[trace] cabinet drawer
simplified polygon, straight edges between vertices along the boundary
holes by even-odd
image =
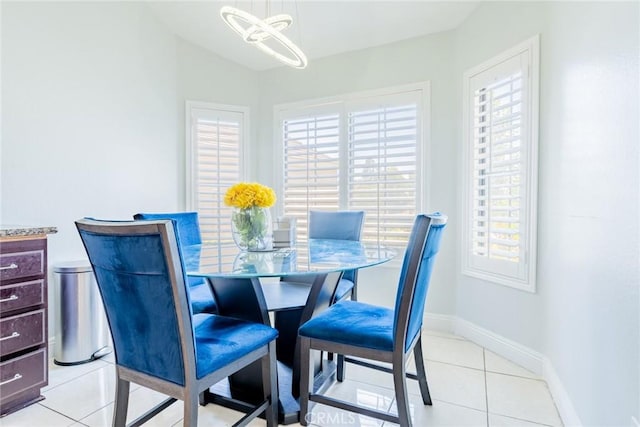
[[[0,355],[4,356],[23,349],[41,344],[45,342],[45,310],[39,310],[5,318],[0,320]]]
[[[41,387],[47,384],[47,364],[46,349],[43,348],[8,361],[0,363],[0,395],[3,401],[9,400],[11,396],[33,387]]]
[[[0,279],[2,281],[26,277],[41,276],[45,275],[45,253],[43,248],[33,250],[0,254]]]
[[[44,298],[44,279],[40,279],[34,281],[24,282],[0,287],[0,313],[6,313],[14,310],[41,305],[45,303]]]

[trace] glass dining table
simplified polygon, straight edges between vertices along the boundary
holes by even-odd
[[[387,262],[396,255],[395,250],[376,245],[347,240],[311,239],[294,247],[262,252],[244,252],[230,245],[204,243],[183,248],[183,257],[188,276],[206,278],[210,286],[220,315],[230,316],[273,326],[279,331],[276,347],[278,363],[279,419],[280,424],[298,423],[299,409],[297,401],[299,380],[298,327],[316,314],[329,307],[338,283],[344,271],[369,267]],[[256,363],[231,376],[205,393],[204,399],[238,410],[246,409],[241,401],[253,403],[262,400],[261,365]],[[317,389],[328,386],[335,371],[335,364],[317,355],[314,365]]]

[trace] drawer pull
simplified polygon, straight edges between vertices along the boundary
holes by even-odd
[[[17,332],[13,332],[11,335],[4,337],[0,338],[0,341],[2,341],[19,337],[20,335],[21,334]]]
[[[4,270],[17,269],[18,267],[18,265],[14,263],[12,263],[8,266],[2,267],[0,267],[0,270]]]
[[[22,375],[18,373],[16,374],[15,374],[13,378],[7,380],[2,382],[0,382],[0,386],[8,384],[14,381],[18,380],[22,378]]]
[[[20,298],[16,295],[12,295],[7,298],[1,299],[0,298],[0,303],[9,301],[13,301],[18,299]]]

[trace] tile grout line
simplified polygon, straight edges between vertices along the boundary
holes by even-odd
[[[539,381],[546,384],[546,381],[542,380],[537,380],[533,378],[526,377],[522,377],[522,376],[504,373],[491,371],[487,371],[486,366],[486,349],[483,348],[483,356],[485,367],[485,374],[484,372],[485,380],[485,388],[487,415],[487,427],[490,427],[489,421],[488,398],[487,373],[491,373],[495,375],[500,375],[514,377],[527,380]],[[512,416],[498,413],[494,413],[500,416],[530,423],[534,423],[541,426],[552,427],[552,426],[540,422]],[[555,400],[554,403],[555,406]]]
[[[472,367],[465,365],[427,358],[425,357],[426,361],[444,364],[452,366],[464,368],[478,371],[500,375],[507,376],[529,380],[535,381],[542,382],[546,384],[545,380],[541,378],[536,378],[519,375],[510,373],[502,372],[491,370],[486,369],[486,360],[484,360],[484,347],[483,350],[483,363],[485,364],[485,368],[480,368]]]
[[[476,345],[483,350],[483,355],[484,367],[483,369],[487,372],[505,375],[534,380],[546,382],[542,378],[532,373],[536,377],[527,376],[516,374],[504,372],[488,370],[486,366],[486,359],[485,348],[463,337],[453,336],[453,337],[438,335],[433,334],[432,337],[453,341],[461,341]],[[482,370],[482,369],[464,365],[432,359],[431,359],[425,355],[425,361],[437,362],[471,369]],[[527,370],[527,369],[508,359],[504,358],[507,361],[514,364],[522,369]],[[426,331],[424,335],[429,335]]]
[[[47,410],[49,410],[62,416],[72,421],[74,423],[70,424],[69,425],[69,426],[76,423],[79,423],[80,421],[73,418],[68,415],[44,405],[40,402],[37,402],[37,406],[38,405]]]
[[[113,400],[106,403],[106,404],[83,416],[78,419],[47,406],[43,403],[39,402],[38,404],[50,410],[66,417],[67,418],[71,419],[74,423],[78,423],[84,426],[88,425],[82,421],[91,416],[113,404],[115,404],[115,400]],[[142,389],[141,385],[140,387],[135,388],[129,392],[130,396],[137,391]],[[87,372],[86,374],[90,374],[96,370],[92,370]],[[78,377],[73,379],[75,380],[81,377]],[[70,380],[69,383],[74,380]],[[98,369],[105,368],[103,367]]]
[[[485,348],[481,347],[483,354],[483,368],[474,367],[466,365],[458,364],[430,358],[425,355],[424,359],[425,361],[438,363],[479,371],[492,373],[507,376],[532,380],[546,383],[543,378],[538,378],[525,376],[511,373],[489,370],[486,367],[486,363]],[[442,337],[438,337],[441,338],[455,340],[457,339]],[[378,385],[377,383],[372,385]],[[365,381],[360,381],[365,383]]]
[[[93,369],[87,371],[79,375],[74,377],[55,385],[56,386],[51,386],[47,385],[43,391],[40,393],[44,394],[59,387],[60,386],[68,383],[84,376],[88,374],[104,368],[108,367],[108,365],[104,366],[100,366]]]
[[[386,410],[387,413],[390,413],[391,407],[393,406],[393,402],[396,400],[395,397],[391,399],[391,402]],[[388,422],[383,420],[379,427],[386,427],[387,423]]]
[[[392,409],[393,404],[396,400],[395,393],[395,386],[394,389],[394,397],[392,398],[390,403],[386,411],[388,413],[390,413],[391,407]],[[383,421],[383,422],[381,425],[380,423],[380,427],[385,427],[387,423],[387,421]],[[409,397],[409,394],[407,390],[407,397]],[[406,384],[406,380],[405,378],[405,382]]]
[[[82,424],[84,425],[88,425],[81,422],[84,420],[89,417],[103,410],[109,406],[112,405],[114,406],[114,412],[115,410],[115,400],[112,400],[105,405],[97,409],[81,418],[81,419],[77,420],[77,422]],[[131,402],[131,395],[137,391],[143,389],[143,386],[139,386],[129,391],[129,402]],[[130,404],[129,406],[128,404],[128,413],[131,408]],[[132,382],[131,382],[131,384],[136,384]],[[152,389],[147,389],[150,390]]]
[[[529,380],[530,380],[547,383],[544,379],[540,378],[536,378],[519,375],[515,374],[502,372],[491,370],[486,370],[486,372],[499,375],[508,376]]]
[[[440,402],[459,407],[481,412],[483,410],[471,406],[465,405],[447,400],[439,399],[432,398],[433,401],[437,401]]]
[[[449,362],[444,362],[444,361],[427,358],[425,356],[425,360],[431,362],[440,363],[463,368],[484,372],[484,368],[480,368],[467,366]]]
[[[440,402],[459,407],[481,412],[483,410],[476,407],[466,405],[456,402],[450,400],[435,398],[432,395],[432,401],[436,402]],[[392,391],[392,388],[386,387],[381,385],[368,383],[363,381],[351,379],[346,379],[345,382],[349,382],[382,388]],[[408,392],[409,396],[414,396],[421,403],[421,397],[419,393],[414,393]],[[389,410],[395,401],[395,397],[393,397],[392,402],[389,408]]]
[[[89,417],[103,410],[109,406],[109,405],[114,404],[115,401],[110,401],[105,405],[97,409],[77,420],[77,422],[82,423],[82,420],[84,420]]]
[[[524,422],[534,424],[538,426],[547,427],[554,427],[553,425],[549,424],[542,423],[538,421],[534,421],[527,419],[499,413],[494,413],[494,415],[497,415],[504,418],[508,418],[513,420],[524,421]]]
[[[483,371],[485,390],[485,397],[486,419],[486,423],[487,427],[489,427],[489,419],[488,398],[488,392],[487,379],[486,358],[486,350],[484,347],[482,353],[483,357],[483,361],[484,371]]]

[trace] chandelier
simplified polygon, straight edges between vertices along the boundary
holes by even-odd
[[[290,15],[286,14],[280,14],[272,16],[268,16],[264,19],[260,19],[253,15],[247,12],[237,8],[229,6],[225,6],[220,9],[220,14],[225,23],[241,36],[244,41],[255,46],[259,49],[289,66],[300,69],[304,69],[307,65],[307,59],[304,53],[289,39],[281,32],[290,26],[293,21]],[[267,41],[275,42],[277,49],[267,45]],[[268,0],[267,1],[267,15],[269,15]]]

